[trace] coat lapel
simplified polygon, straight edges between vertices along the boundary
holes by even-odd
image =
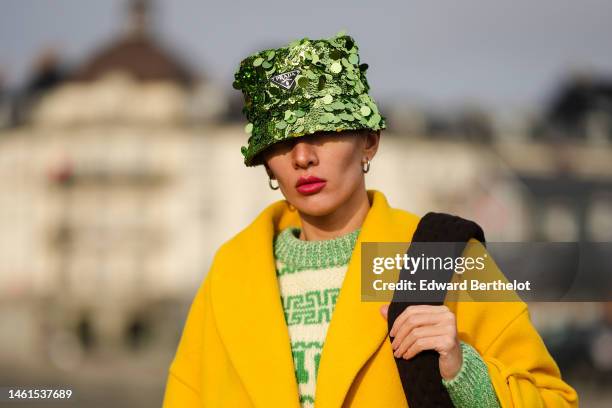
[[[345,397],[356,375],[387,337],[387,322],[378,311],[384,302],[361,302],[361,242],[405,242],[410,239],[418,222],[418,218],[407,213],[390,208],[384,195],[376,190],[367,190],[371,205],[358,237],[327,333],[323,349],[319,368],[315,398],[315,407],[320,408],[341,407]]]
[[[286,201],[282,200],[270,205],[254,220],[252,224],[219,249],[219,267],[209,273],[214,273],[211,290],[214,313],[221,338],[228,352],[229,357],[253,402],[255,407],[277,407],[300,408],[299,393],[295,375],[289,335],[284,316],[276,274],[273,253],[273,237],[277,231],[289,225],[301,225],[296,211],[290,211]]]
[[[228,351],[229,357],[256,407],[281,406],[299,408],[299,388],[295,376],[289,335],[284,316],[276,274],[273,253],[273,239],[275,234],[290,225],[302,225],[296,210],[291,211],[286,200],[280,200],[270,205],[246,228],[220,248],[211,269],[213,310],[221,338]],[[376,190],[367,190],[371,206],[364,222],[353,252],[326,336],[317,377],[315,404],[317,408],[336,408],[341,406],[355,376],[387,336],[387,324],[380,314],[381,302],[361,302],[361,242],[397,242],[408,241],[417,225],[418,217],[390,208],[384,195]]]

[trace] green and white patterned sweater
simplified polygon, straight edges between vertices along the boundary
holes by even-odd
[[[312,407],[314,403],[316,380],[323,344],[331,318],[359,230],[329,240],[307,241],[299,239],[300,229],[296,227],[289,227],[279,233],[274,242],[274,251],[276,262],[276,268],[286,320],[289,331],[296,375],[300,393],[300,401],[303,407]]]
[[[309,241],[299,239],[300,227],[290,226],[279,233],[274,240],[274,251],[277,277],[279,282],[283,307],[291,341],[295,372],[300,394],[301,407],[313,407],[319,363],[324,341],[336,302],[360,229],[329,240]],[[442,380],[455,406],[460,408],[483,407],[500,407],[492,387],[487,368],[477,351],[467,344],[461,341],[464,363],[456,377],[449,381]]]

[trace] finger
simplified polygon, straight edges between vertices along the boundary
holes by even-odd
[[[416,315],[410,315],[398,329],[395,329],[395,333],[390,333],[390,337],[393,337],[392,345],[397,345],[410,333],[419,327],[426,326],[433,326],[443,324],[448,321],[444,314],[418,314]]]
[[[384,304],[380,309],[381,313],[386,320],[388,318],[388,314],[389,304]]]
[[[449,310],[447,306],[445,305],[434,305],[418,304],[416,305],[412,305],[407,307],[407,309],[410,309],[415,312],[422,313],[429,313],[444,310]]]
[[[396,319],[393,324],[390,333],[391,337],[394,337],[399,328],[404,325],[404,323],[409,317],[413,315],[426,314],[437,314],[447,312],[453,313],[447,307],[443,305],[439,306],[423,305],[413,305],[407,307]]]
[[[408,306],[395,320],[389,331],[389,335],[392,337],[396,336],[399,329],[406,324],[405,322],[411,319],[416,316],[428,315],[426,316],[437,315],[443,313],[453,313],[445,306],[413,305],[415,306]],[[429,306],[425,308],[419,306]]]
[[[424,326],[416,328],[407,336],[397,343],[394,349],[394,356],[398,357],[402,356],[405,352],[409,350],[411,346],[420,339],[425,338],[436,336],[447,336],[452,337],[447,328],[439,326]]]
[[[451,349],[456,339],[446,335],[441,336],[423,337],[416,340],[401,357],[405,359],[409,359],[415,356],[422,351],[427,350],[435,350],[439,353],[446,351]]]

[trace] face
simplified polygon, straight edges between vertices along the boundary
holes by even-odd
[[[301,212],[313,216],[322,216],[332,213],[361,191],[365,191],[365,182],[362,168],[366,158],[372,161],[378,146],[380,134],[369,132],[343,131],[345,132],[318,132],[314,134],[291,139],[273,145],[263,153],[263,159],[269,176],[277,180],[284,197]]]

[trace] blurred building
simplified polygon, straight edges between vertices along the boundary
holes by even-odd
[[[592,144],[608,145],[612,140],[612,78],[597,75],[587,72],[576,72],[564,82],[552,100],[541,125],[535,129],[534,136],[540,138],[571,138],[588,139]]]
[[[216,173],[226,159],[239,151],[242,130],[220,128],[215,121],[224,114],[226,102],[219,90],[165,48],[152,30],[149,1],[129,1],[124,32],[72,69],[63,68],[57,51],[44,50],[18,100],[19,121],[0,135],[0,215],[3,228],[0,234],[0,308],[21,317],[14,331],[1,333],[0,349],[32,359],[41,353],[60,365],[75,359],[75,347],[137,345],[147,333],[168,338],[174,344],[185,306],[211,263],[214,248],[227,238],[228,228],[233,230],[257,209],[245,208],[241,197],[249,188],[235,189],[234,197],[221,196],[227,182]],[[234,224],[218,216],[218,209],[240,210]],[[265,195],[258,194],[255,203],[267,201]],[[180,313],[170,314],[180,305]]]

